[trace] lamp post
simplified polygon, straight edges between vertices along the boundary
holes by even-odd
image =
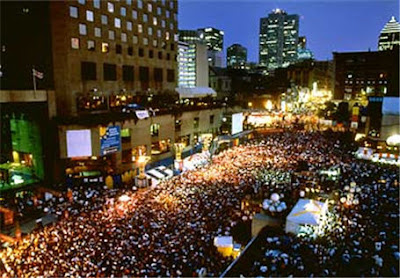
[[[139,172],[139,173],[135,180],[136,186],[141,187],[145,187],[149,184],[147,184],[147,179],[145,173],[145,167],[147,163],[151,158],[150,156],[146,156],[140,155],[137,161]]]
[[[180,171],[184,170],[183,169],[183,163],[182,156],[182,152],[185,147],[185,144],[180,142],[178,143],[174,143],[175,153],[175,168]]]

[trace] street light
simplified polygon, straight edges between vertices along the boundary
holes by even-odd
[[[150,156],[146,156],[140,155],[137,161],[137,162],[139,170],[139,176],[138,174],[139,179],[144,179],[146,178],[145,173],[145,167],[147,163],[151,158]]]

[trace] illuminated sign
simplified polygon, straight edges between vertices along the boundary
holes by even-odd
[[[67,157],[71,158],[73,157],[77,157],[92,156],[91,132],[89,129],[85,129],[83,130],[68,130],[66,131],[67,151]]]
[[[110,126],[106,127],[101,127],[100,130],[100,153],[101,155],[105,155],[116,152],[121,150],[121,137],[120,126]]]

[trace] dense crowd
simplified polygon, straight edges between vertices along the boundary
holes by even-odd
[[[338,201],[332,209],[342,218],[345,227],[333,230],[331,236],[317,243],[287,235],[283,245],[286,249],[255,260],[251,268],[244,270],[243,274],[254,276],[285,275],[308,276],[330,276],[343,274],[355,258],[361,257],[363,264],[360,274],[377,276],[398,271],[398,193],[397,172],[393,169],[356,161],[352,157],[351,149],[343,139],[343,134],[323,134],[319,132],[286,132],[259,137],[244,145],[232,148],[214,157],[212,163],[199,169],[187,172],[161,183],[157,187],[143,190],[102,190],[94,188],[81,188],[55,206],[44,208],[60,216],[60,220],[56,224],[35,231],[16,245],[1,251],[0,257],[8,276],[28,277],[37,276],[197,276],[200,272],[209,276],[218,276],[233,259],[222,257],[213,245],[214,236],[232,234],[233,226],[252,217],[252,211],[241,208],[241,201],[246,197],[268,197],[273,193],[281,194],[288,207],[292,207],[305,185],[316,187],[329,194],[355,180],[362,188],[359,205],[347,208]],[[327,169],[339,165],[342,175],[338,182],[321,182],[320,170]],[[274,246],[267,239],[262,248],[274,250],[280,247],[275,245],[279,239],[273,238]],[[278,254],[280,258],[282,253],[286,254],[283,259],[268,259]],[[268,173],[268,178],[260,179],[261,172]],[[283,178],[277,181],[272,174],[276,173]],[[287,182],[288,178],[284,173],[290,173],[292,182]],[[305,254],[293,250],[308,250]],[[385,184],[379,184],[377,180],[385,180]]]

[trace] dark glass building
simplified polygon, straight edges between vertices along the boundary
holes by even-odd
[[[233,44],[227,48],[227,67],[244,69],[247,61],[247,50],[246,48],[239,44]]]
[[[298,32],[299,28],[299,16],[294,14],[290,15],[280,9],[276,9],[266,17],[260,19],[259,42],[259,62],[261,66],[265,66],[270,70],[281,67],[285,67],[297,61]]]

